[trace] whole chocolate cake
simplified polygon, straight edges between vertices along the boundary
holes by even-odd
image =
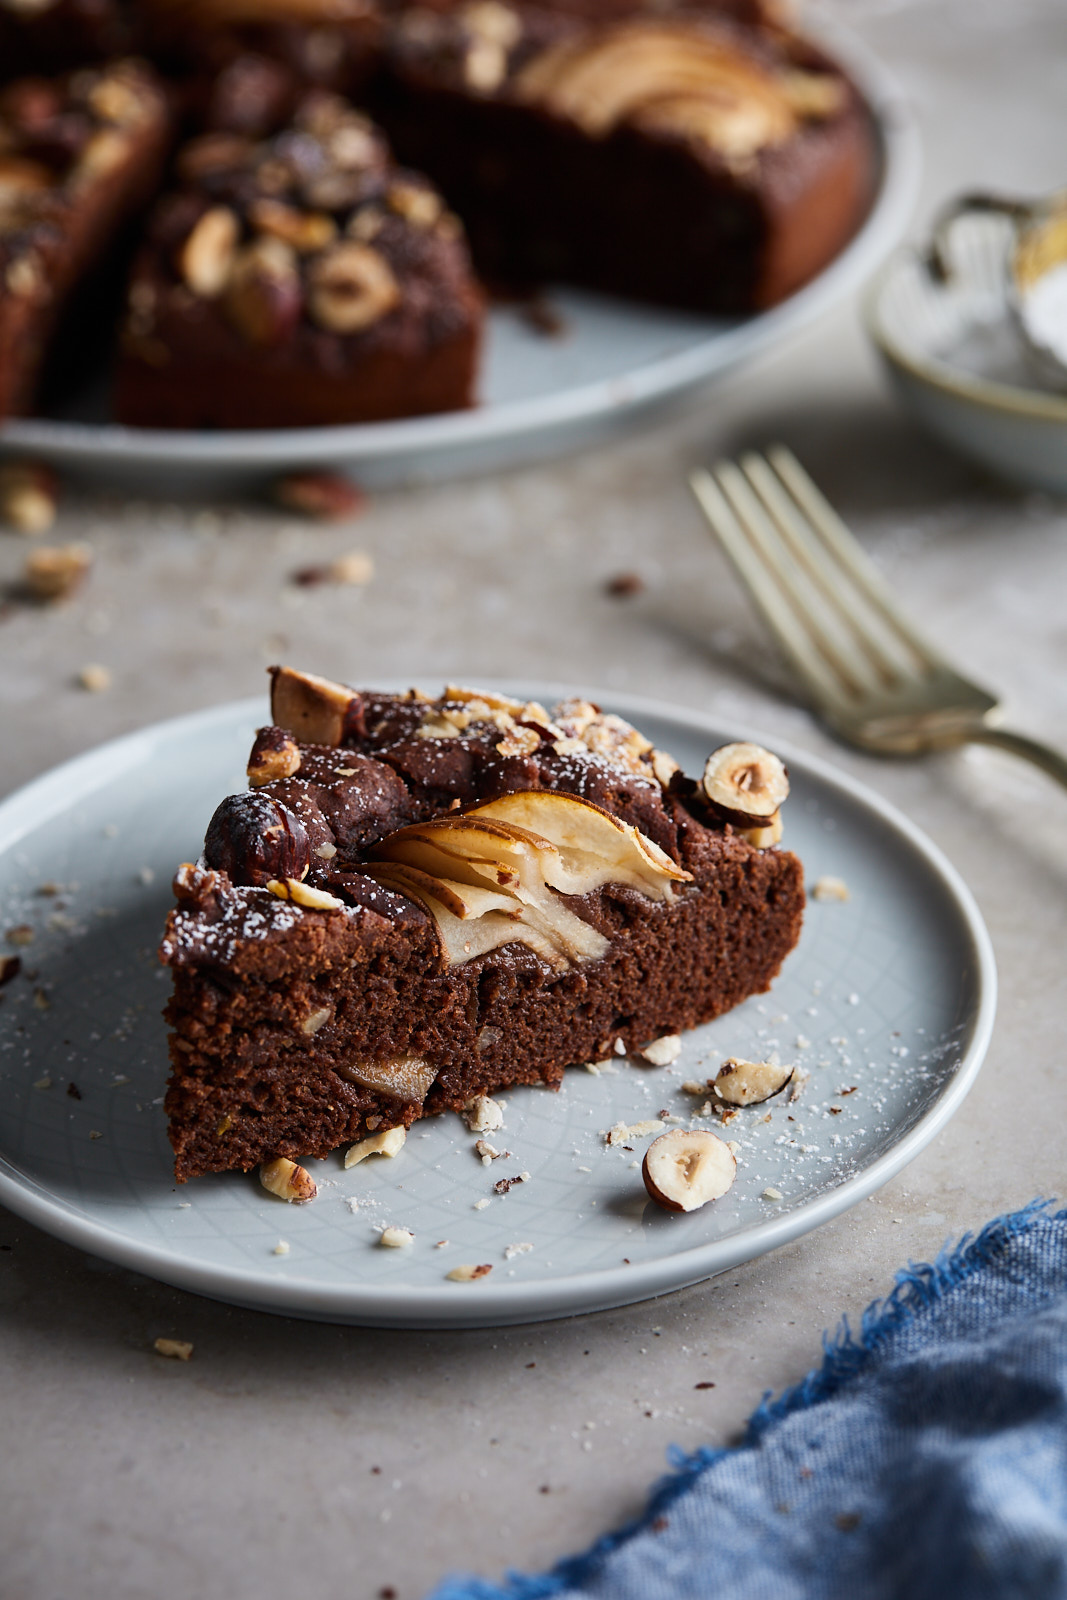
[[[804,895],[800,862],[778,847],[778,804],[789,786],[775,758],[753,746],[728,746],[716,756],[710,790],[691,780],[630,725],[579,699],[547,709],[485,692],[450,687],[437,699],[364,693],[284,668],[274,668],[271,725],[259,731],[249,763],[250,791],[224,799],[210,822],[202,859],[180,867],[160,957],[173,971],[171,1078],[165,1102],[179,1180],[283,1157],[324,1156],[338,1146],[515,1084],[559,1085],[566,1066],[630,1050],[713,1017],[769,986],[799,935]]]

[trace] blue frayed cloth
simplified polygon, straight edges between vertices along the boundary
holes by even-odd
[[[512,1575],[502,1586],[469,1577],[447,1580],[432,1600],[842,1600],[1067,1600],[1067,1215],[1036,1202],[1019,1213],[996,1219],[930,1264],[902,1270],[889,1297],[866,1310],[858,1336],[846,1325],[826,1344],[823,1364],[779,1399],[763,1401],[738,1448],[677,1455],[674,1473],[653,1491],[645,1516],[542,1575]]]

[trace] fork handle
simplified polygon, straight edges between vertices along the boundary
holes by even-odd
[[[1062,785],[1067,788],[1067,757],[1051,747],[1030,737],[993,725],[985,724],[968,735],[968,741],[981,742],[994,745],[1036,765]]]

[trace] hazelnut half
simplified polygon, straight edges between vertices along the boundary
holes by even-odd
[[[672,1129],[656,1138],[646,1151],[642,1168],[642,1176],[649,1195],[656,1203],[673,1212],[690,1212],[724,1195],[733,1183],[736,1173],[736,1159],[726,1142],[707,1130]]]
[[[309,273],[309,311],[313,319],[326,330],[341,334],[356,333],[370,326],[393,309],[401,299],[400,288],[389,265],[381,254],[370,246],[354,240],[346,240],[328,249],[313,261]]]
[[[765,827],[789,794],[788,771],[778,757],[754,743],[740,742],[724,745],[709,755],[703,772],[702,785],[705,796],[723,819],[740,827]]]

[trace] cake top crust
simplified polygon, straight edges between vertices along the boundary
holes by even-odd
[[[17,298],[46,300],[51,291],[45,268],[59,251],[71,219],[134,153],[147,128],[157,126],[166,115],[165,93],[149,66],[132,58],[81,70],[57,79],[24,78],[0,90],[0,273],[5,291]]]
[[[474,0],[441,12],[414,7],[402,13],[391,38],[391,52],[401,71],[451,90],[524,105],[598,140],[622,130],[683,143],[702,161],[741,173],[810,131],[837,120],[855,106],[856,96],[843,72],[806,41],[778,27],[741,25],[735,17],[687,4],[608,17],[568,14],[546,6],[512,6],[497,0]]]
[[[427,180],[394,165],[383,137],[369,119],[335,95],[314,90],[303,98],[285,130],[263,140],[221,130],[195,138],[180,151],[175,168],[180,189],[159,203],[132,287],[124,337],[127,348],[148,358],[172,314],[194,330],[202,321],[238,348],[267,350],[298,341],[308,362],[327,371],[346,371],[355,345],[368,346],[417,318],[431,340],[446,338],[466,310],[471,291],[462,226]]]
[[[272,722],[258,731],[248,763],[249,790],[224,799],[209,822],[201,863],[181,868],[174,884],[180,905],[163,946],[164,959],[176,965],[255,963],[247,947],[299,936],[285,960],[353,936],[366,947],[398,930],[425,943],[428,962],[462,963],[518,939],[527,947],[517,958],[559,967],[596,956],[604,940],[582,924],[602,891],[667,903],[714,861],[751,860],[755,846],[732,827],[703,789],[627,721],[575,696],[551,706],[451,684],[433,699],[414,689],[400,695],[361,690],[279,666],[272,675]]]

